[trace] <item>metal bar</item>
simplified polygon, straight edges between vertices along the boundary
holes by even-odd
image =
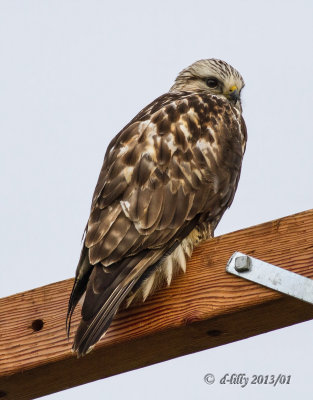
[[[226,267],[226,271],[233,274],[262,285],[288,295],[309,303],[313,304],[313,280],[298,274],[276,266],[262,261],[239,252],[235,252],[229,260]]]

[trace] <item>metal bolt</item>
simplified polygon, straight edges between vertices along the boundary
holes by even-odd
[[[246,272],[251,270],[251,266],[250,257],[246,256],[240,256],[235,259],[235,268],[237,272]]]

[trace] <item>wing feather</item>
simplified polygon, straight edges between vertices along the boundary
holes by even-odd
[[[121,211],[108,231],[105,236],[105,240],[102,240],[96,243],[94,246],[90,247],[89,252],[90,260],[93,265],[98,263],[110,256],[113,251],[117,248],[119,244],[127,235],[130,228],[132,224],[130,220],[126,218],[122,211]]]
[[[102,240],[116,220],[121,213],[121,207],[116,206],[112,207],[108,207],[102,210],[97,207],[91,215],[87,228],[87,233],[86,237],[85,246],[89,248],[93,246],[97,243]]]

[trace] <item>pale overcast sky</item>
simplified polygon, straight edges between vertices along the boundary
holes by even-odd
[[[0,297],[71,277],[75,271],[80,249],[80,240],[88,216],[91,198],[107,145],[114,135],[146,104],[169,89],[179,71],[198,59],[215,57],[227,61],[240,71],[246,82],[243,97],[244,116],[248,127],[248,142],[240,184],[233,205],[223,218],[216,233],[221,234],[312,208],[313,202],[312,171],[313,126],[312,121],[313,67],[313,1],[188,1],[184,0],[154,1],[37,1],[0,0],[0,84],[1,244]],[[206,399],[282,399],[307,398],[313,389],[313,321],[295,326],[82,386],[46,397],[50,399],[108,399],[113,400]],[[218,379],[228,372],[252,374],[284,374],[292,376],[290,385],[281,386],[249,385],[245,387],[205,383],[202,376],[212,372]]]

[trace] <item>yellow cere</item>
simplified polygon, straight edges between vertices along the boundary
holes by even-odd
[[[233,85],[235,86],[233,86],[230,88],[230,92],[232,92],[238,89],[237,86]]]

